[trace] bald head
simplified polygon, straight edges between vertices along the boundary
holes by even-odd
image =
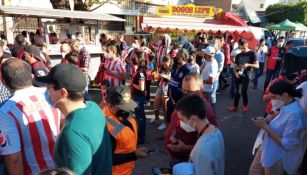
[[[63,43],[60,47],[60,51],[61,53],[66,55],[68,53],[71,51],[71,48],[69,44],[67,43]]]
[[[182,90],[185,91],[191,92],[200,91],[202,87],[202,81],[200,77],[197,73],[193,72],[188,74],[184,77],[182,84]]]
[[[32,73],[30,65],[20,59],[12,58],[4,62],[1,66],[1,80],[6,87],[13,92],[17,90],[26,88],[32,85]]]

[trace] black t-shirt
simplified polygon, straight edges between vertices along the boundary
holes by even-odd
[[[242,52],[237,55],[235,59],[235,64],[237,65],[237,69],[238,71],[242,70],[242,66],[245,64],[253,64],[256,60],[256,56],[255,52],[254,52],[250,50],[251,51],[246,52]],[[243,75],[249,75],[251,70],[251,68],[249,67],[243,70]]]
[[[139,85],[139,80],[145,80],[143,81],[147,82],[145,81],[147,76],[146,73],[146,68],[140,68],[139,70],[138,68],[132,78],[132,84]],[[146,88],[145,91],[141,91],[137,89],[132,85],[131,88],[131,92],[132,96],[143,95],[145,95]]]

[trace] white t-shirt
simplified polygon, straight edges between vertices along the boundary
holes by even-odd
[[[195,64],[191,66],[188,64],[187,65],[190,70],[190,72],[200,73],[200,69],[199,65],[195,63]]]
[[[268,48],[265,44],[262,48],[261,46],[260,49],[256,52],[257,60],[262,63],[265,61],[265,57],[268,52]],[[256,51],[258,49],[257,47]]]
[[[211,77],[213,78],[213,81],[217,81],[218,79],[218,64],[216,60],[214,59],[210,61],[206,61],[202,64],[204,64],[204,68],[201,74],[201,78],[204,80],[208,80],[210,76]],[[204,84],[204,91],[207,92],[212,92],[213,90],[213,84]]]
[[[191,162],[194,164],[195,168],[195,174],[193,175],[224,175],[225,155],[224,140],[221,132],[217,127],[215,133],[206,133],[201,136],[198,140],[190,155]]]
[[[296,88],[298,89],[302,89],[303,93],[303,96],[298,100],[301,106],[304,110],[307,110],[307,81],[302,83]]]

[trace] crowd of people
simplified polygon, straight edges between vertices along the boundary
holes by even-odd
[[[261,129],[256,139],[254,150],[255,156],[249,171],[250,175],[306,174],[307,93],[306,72],[286,73],[281,71],[285,54],[294,45],[290,41],[284,46],[284,37],[271,42],[267,39],[261,39],[256,49],[250,49],[246,40],[228,35],[217,35],[211,41],[206,33],[197,33],[192,42],[182,35],[174,42],[168,34],[159,35],[153,42],[148,42],[146,37],[135,37],[131,44],[127,44],[124,35],[120,34],[113,40],[105,34],[101,34],[100,42],[102,51],[99,69],[94,82],[101,88],[101,100],[99,104],[91,101],[88,90],[91,83],[88,73],[90,68],[91,54],[82,44],[81,34],[77,33],[77,39],[62,41],[60,49],[62,59],[60,64],[52,66],[40,35],[36,34],[29,39],[23,34],[16,35],[15,45],[8,45],[4,39],[0,41],[1,74],[0,95],[0,151],[5,167],[5,173],[10,175],[31,174],[49,175],[54,174],[131,175],[137,159],[143,159],[149,156],[150,151],[142,146],[146,141],[146,128],[147,124],[145,107],[154,106],[154,118],[148,123],[153,123],[160,119],[161,107],[163,112],[163,123],[156,129],[165,130],[164,145],[170,157],[169,167],[174,175],[185,175],[189,174],[200,175],[223,175],[225,168],[225,149],[223,136],[217,120],[217,103],[217,94],[230,86],[229,94],[235,101],[227,109],[232,112],[238,111],[241,94],[243,99],[242,112],[248,112],[248,83],[253,82],[253,89],[258,89],[258,79],[265,73],[265,81],[263,85],[263,99],[267,106],[262,117],[252,119],[256,127]],[[150,102],[151,83],[157,84],[154,103]]]

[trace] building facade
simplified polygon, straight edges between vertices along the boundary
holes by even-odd
[[[217,8],[222,8],[224,12],[229,12],[231,10],[232,4],[232,0],[196,0],[194,1],[195,5],[200,6],[213,6]]]

